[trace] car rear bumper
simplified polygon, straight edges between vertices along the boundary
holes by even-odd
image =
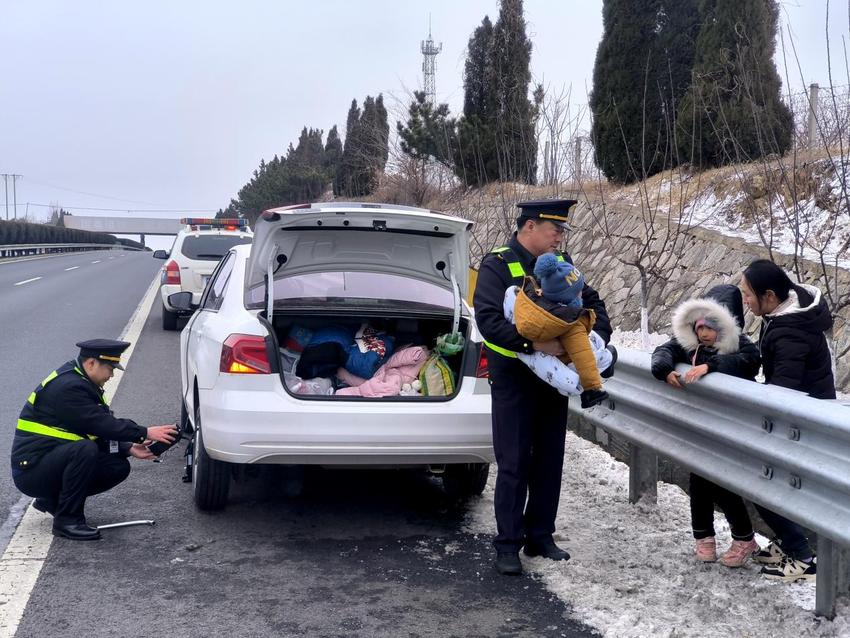
[[[259,463],[286,464],[402,466],[460,463],[488,463],[494,461],[489,394],[474,393],[475,379],[467,378],[457,397],[450,401],[409,400],[301,400],[288,395],[282,387],[277,391],[252,391],[221,388],[220,382],[214,390],[200,390],[200,397],[204,447],[212,458],[238,464]],[[279,383],[277,375],[267,375]]]

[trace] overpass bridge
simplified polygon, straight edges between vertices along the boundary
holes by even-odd
[[[82,216],[65,214],[62,219],[62,224],[67,228],[112,234],[133,235],[140,235],[140,242],[145,245],[145,235],[175,235],[186,225],[180,223],[180,218],[123,217],[103,216]]]

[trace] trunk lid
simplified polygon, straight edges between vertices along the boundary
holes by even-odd
[[[267,210],[257,221],[247,266],[246,285],[247,289],[267,288],[266,281],[270,276],[274,279],[309,273],[337,271],[376,272],[414,277],[451,291],[455,295],[457,308],[468,291],[468,235],[473,222],[461,218],[412,207],[367,203],[318,203]],[[267,307],[271,312],[273,299],[267,299]]]

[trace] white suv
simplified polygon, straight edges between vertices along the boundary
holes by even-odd
[[[200,509],[218,509],[225,505],[232,476],[249,464],[263,464],[424,468],[442,476],[446,492],[461,497],[482,493],[493,459],[489,387],[480,339],[470,308],[464,301],[468,284],[468,220],[417,208],[373,203],[319,203],[269,210],[256,222],[253,245],[232,247],[212,275],[199,306],[181,334],[182,428],[194,433],[188,457],[195,502]],[[427,395],[403,390],[353,396],[350,388],[331,387],[329,379],[309,378],[290,362],[292,344],[324,330],[338,334],[350,328],[350,356],[363,357],[354,330],[367,324],[393,336],[397,356],[406,356],[404,345],[429,350],[446,334],[463,336],[463,346],[445,356],[443,373],[455,382]],[[188,313],[197,308],[187,292],[172,295],[171,303]],[[299,362],[329,344],[308,342]],[[344,370],[333,365],[334,372],[314,376],[340,378]]]
[[[168,295],[183,291],[192,293],[193,303],[198,303],[208,280],[219,260],[235,245],[250,243],[252,239],[252,234],[245,219],[226,219],[184,218],[180,221],[187,226],[178,233],[170,251],[158,250],[153,253],[154,258],[167,260],[162,269],[160,288],[162,303],[162,325],[164,330],[177,330],[178,317],[185,314],[168,303]]]

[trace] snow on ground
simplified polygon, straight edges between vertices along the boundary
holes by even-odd
[[[850,603],[844,598],[833,621],[815,617],[815,584],[778,584],[762,579],[755,564],[732,570],[719,564],[698,564],[693,556],[688,497],[679,486],[658,483],[658,504],[628,503],[629,468],[593,444],[569,432],[567,440],[559,513],[556,523],[556,540],[573,554],[570,561],[563,563],[522,556],[525,570],[571,607],[576,618],[596,628],[603,636],[622,638],[663,637],[667,638],[792,637],[850,637]],[[496,472],[492,472],[483,497],[470,508],[465,525],[471,534],[496,535],[492,498]],[[612,343],[629,348],[640,348],[640,333],[615,330]],[[732,542],[727,522],[718,512],[715,525],[720,553]],[[667,335],[650,334],[652,347],[667,340]],[[768,539],[757,537],[763,546]]]
[[[850,254],[847,243],[850,238],[850,218],[845,190],[850,186],[850,159],[834,155],[831,159],[825,156],[806,161],[798,160],[797,165],[751,164],[712,170],[695,176],[676,171],[668,172],[650,178],[644,186],[634,185],[623,187],[610,194],[611,200],[630,203],[648,201],[659,210],[672,212],[688,225],[702,227],[761,246],[771,245],[778,253],[801,256],[819,262],[821,250],[827,264],[850,268]]]
[[[652,637],[703,638],[756,637],[850,637],[850,606],[844,599],[833,622],[814,616],[815,588],[813,584],[776,584],[762,578],[754,564],[732,570],[718,563],[702,565],[694,561],[687,496],[681,488],[659,482],[657,505],[628,503],[628,468],[591,443],[569,433],[567,440],[562,490],[555,537],[573,556],[565,563],[521,556],[526,571],[571,607],[576,618],[596,628],[603,636],[622,638]],[[470,508],[465,528],[474,534],[494,535],[493,495],[494,471],[482,498]],[[716,524],[719,550],[723,551],[732,541],[724,518],[718,514]]]

